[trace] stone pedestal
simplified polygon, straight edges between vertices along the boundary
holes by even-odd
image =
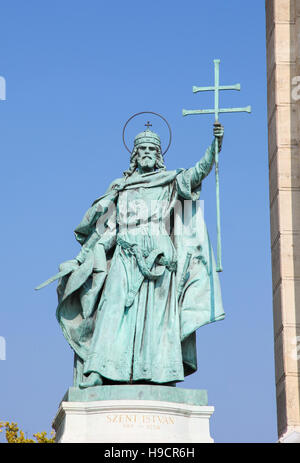
[[[189,390],[175,387],[142,385],[100,386],[83,390],[76,388],[70,388],[61,403],[53,424],[56,434],[56,440],[60,443],[191,443],[213,442],[209,429],[209,420],[215,408],[207,405],[207,395],[205,390]]]
[[[300,443],[300,429],[298,432],[293,430],[292,431],[288,430],[279,440],[278,442],[281,443]]]

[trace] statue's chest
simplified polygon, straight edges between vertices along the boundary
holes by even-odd
[[[122,191],[120,197],[121,201],[127,200],[127,202],[136,201],[140,201],[163,200],[168,200],[168,186],[157,186],[155,187],[148,188],[141,187],[129,189]]]
[[[124,222],[133,218],[148,217],[151,221],[151,217],[164,215],[164,211],[168,208],[169,200],[168,202],[169,191],[168,186],[158,186],[160,187],[147,188],[139,187],[125,190],[119,193],[118,204],[117,208],[119,221]]]

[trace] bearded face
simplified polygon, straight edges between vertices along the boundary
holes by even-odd
[[[138,169],[141,173],[145,173],[154,171],[157,169],[166,169],[163,158],[161,154],[161,150],[160,146],[150,142],[146,141],[143,143],[141,143],[134,148],[131,156],[129,169],[124,172],[125,177],[129,177]]]
[[[146,143],[139,145],[137,148],[137,161],[138,169],[143,172],[150,172],[154,170],[156,164],[157,158],[157,149],[155,145],[151,143]]]

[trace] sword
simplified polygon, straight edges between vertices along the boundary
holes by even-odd
[[[83,263],[89,250],[88,246],[94,246],[97,241],[98,239],[99,241],[99,236],[95,230],[89,237],[84,244],[81,249],[77,257],[80,263]],[[35,288],[35,290],[38,290],[46,286],[54,281],[59,279],[67,275],[77,268],[73,266],[73,268],[69,267],[61,271],[44,282]]]
[[[69,268],[61,271],[44,282],[35,288],[35,290],[38,290],[59,279],[69,274],[70,273],[75,269],[73,268]]]

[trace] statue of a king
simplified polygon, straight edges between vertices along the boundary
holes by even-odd
[[[159,136],[148,128],[135,137],[129,168],[122,177],[112,182],[106,193],[94,202],[75,231],[76,238],[82,246],[77,257],[60,265],[60,271],[63,276],[59,279],[57,317],[66,338],[75,353],[74,370],[74,385],[83,388],[109,384],[131,384],[140,383],[175,385],[197,369],[196,344],[195,332],[200,326],[224,318],[219,280],[212,250],[201,209],[197,207],[202,181],[210,172],[214,163],[215,139],[221,149],[224,128],[218,122],[214,127],[214,139],[202,158],[193,168],[167,171],[164,163]]]

